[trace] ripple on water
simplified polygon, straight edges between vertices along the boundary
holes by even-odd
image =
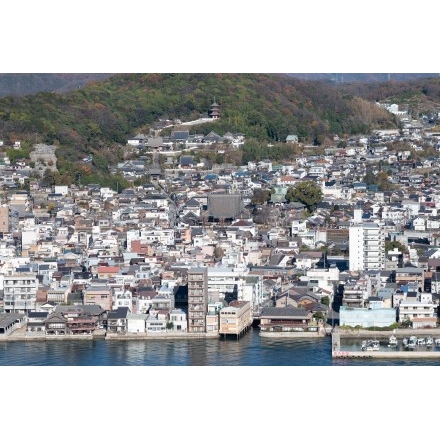
[[[258,330],[252,329],[240,338],[184,340],[112,341],[99,340],[28,342],[9,342],[0,344],[0,366],[7,366],[326,366],[383,365],[440,365],[438,360],[402,360],[344,359],[331,359],[331,338],[307,339],[273,339],[260,337]],[[353,340],[350,344],[357,345]]]

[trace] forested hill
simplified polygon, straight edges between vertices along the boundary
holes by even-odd
[[[348,84],[339,84],[337,87],[341,93],[349,94],[361,97],[370,101],[386,101],[398,104],[404,109],[408,109],[412,110],[412,115],[418,118],[419,114],[432,110],[437,110],[440,106],[440,76],[431,78],[423,78],[404,81],[391,81],[375,83],[367,82],[355,82]]]
[[[96,81],[100,81],[111,76],[111,74],[99,73],[13,73],[0,73],[0,97],[11,96],[20,96],[44,92],[55,92],[60,93],[78,89],[91,82]]]
[[[218,130],[240,131],[251,137],[270,140],[284,140],[288,134],[297,134],[302,142],[313,142],[320,136],[336,133],[340,135],[367,132],[373,127],[393,126],[394,122],[391,116],[370,102],[343,93],[321,82],[304,81],[280,75],[248,74],[124,74],[112,76],[107,80],[87,86],[80,90],[64,94],[44,93],[20,97],[7,97],[0,100],[0,131],[4,138],[38,133],[42,141],[80,148],[116,143],[125,143],[127,138],[144,126],[149,125],[163,115],[184,120],[194,119],[206,112],[214,99],[219,103],[222,116]]]
[[[220,107],[221,117],[217,122],[191,127],[192,132],[205,133],[214,130],[221,135],[228,131],[244,133],[248,139],[252,138],[269,142],[278,141],[284,142],[288,134],[297,134],[300,142],[322,144],[328,135],[337,134],[341,136],[359,133],[369,133],[372,128],[395,128],[393,116],[372,102],[350,95],[322,82],[311,82],[276,74],[117,74],[103,81],[93,83],[75,91],[61,94],[48,92],[25,96],[7,97],[0,99],[0,135],[6,147],[18,139],[29,148],[35,143],[58,144],[57,154],[60,158],[59,165],[71,167],[87,154],[93,154],[97,163],[101,164],[99,171],[106,171],[105,166],[121,159],[115,152],[120,145],[125,145],[129,137],[141,132],[146,133],[155,121],[166,116],[170,119],[178,118],[184,121],[196,119],[207,112],[214,98]]]

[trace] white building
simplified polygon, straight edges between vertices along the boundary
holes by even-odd
[[[402,300],[399,305],[399,321],[401,322],[409,320],[410,321],[415,322],[419,320],[422,321],[420,318],[424,319],[429,318],[435,318],[436,316],[437,305],[433,303],[432,298],[432,294],[424,292],[418,295],[417,300]],[[435,324],[435,320],[431,320]]]
[[[182,332],[186,332],[187,330],[187,316],[185,312],[183,310],[179,309],[172,309],[169,315],[169,322],[173,324],[172,331]]]
[[[349,231],[349,256],[350,254],[349,267],[349,271],[357,271],[375,269],[380,270],[384,269],[385,257],[385,236],[380,226],[376,223],[363,223],[350,226]]]
[[[311,269],[307,270],[306,275],[310,285],[314,285],[315,287],[327,290],[333,292],[335,283],[339,283],[339,274],[340,272],[336,265],[332,265],[327,269]]]
[[[113,295],[113,304],[112,309],[115,310],[121,307],[127,307],[129,310],[131,314],[132,310],[132,295],[131,291],[127,290],[125,291],[116,291]]]
[[[237,299],[240,301],[246,301],[250,303],[253,311],[257,311],[259,306],[263,303],[263,298],[262,275],[258,276],[249,276],[245,277],[245,281],[243,285],[242,295]]]
[[[146,331],[146,322],[148,315],[144,314],[130,314],[127,318],[127,332],[130,333],[145,333]]]
[[[238,264],[233,267],[222,266],[218,267],[208,267],[208,300],[217,301],[225,299],[229,302],[232,297],[240,298],[243,297],[243,293],[244,279],[250,270],[242,264]]]
[[[38,280],[36,272],[16,272],[4,276],[3,280],[4,296],[4,311],[7,313],[25,313],[28,311],[35,311],[36,299],[36,294],[38,287]]]

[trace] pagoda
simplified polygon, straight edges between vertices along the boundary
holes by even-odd
[[[214,119],[218,119],[220,116],[219,109],[219,105],[215,102],[215,98],[214,97],[214,102],[212,103],[208,112],[208,114],[209,118]]]

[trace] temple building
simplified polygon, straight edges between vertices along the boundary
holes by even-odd
[[[219,106],[215,101],[215,98],[214,101],[211,105],[209,110],[208,113],[209,118],[213,119],[217,119],[220,117]]]

